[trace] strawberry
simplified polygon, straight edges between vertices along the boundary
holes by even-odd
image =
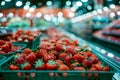
[[[2,46],[2,51],[6,52],[7,54],[10,50],[9,45],[6,44]]]
[[[43,60],[37,60],[35,63],[35,69],[38,70],[44,70],[45,68],[45,62],[44,64]]]
[[[4,45],[5,43],[5,41],[1,40],[0,41],[0,45]]]
[[[25,61],[24,57],[23,56],[19,56],[19,57],[15,59],[15,63],[19,64],[23,64]]]
[[[44,58],[42,57],[46,54],[48,54],[46,50],[44,49],[40,49],[40,52],[39,52],[37,57],[40,58]]]
[[[22,64],[21,63],[21,68],[24,70],[31,70],[32,69],[32,65],[30,63],[26,62]]]
[[[29,54],[32,52],[29,48],[25,48],[27,49],[24,49],[23,53],[28,55]]]
[[[31,52],[30,54],[25,57],[25,60],[30,63],[33,64],[35,63],[36,58],[35,53]]]
[[[64,50],[63,45],[61,44],[56,44],[55,49],[56,51],[60,51]]]
[[[33,35],[32,37],[31,35],[29,38],[28,36],[28,41],[33,41],[34,39]]]

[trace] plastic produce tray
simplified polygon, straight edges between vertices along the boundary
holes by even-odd
[[[5,56],[0,55],[0,63],[1,63],[7,58]]]
[[[32,49],[36,49],[38,46],[40,42],[41,33],[40,35],[39,33],[38,37],[36,37],[33,41],[29,42],[13,42],[16,44],[26,44],[26,47]]]
[[[14,80],[42,80],[40,79],[45,80],[111,80],[114,74],[115,73],[119,71],[118,67],[117,69],[114,65],[112,65],[110,61],[104,58],[100,55],[97,55],[102,62],[108,65],[109,65],[110,69],[110,71],[57,71],[59,70],[55,71],[51,70],[50,71],[46,70],[38,71],[40,70],[18,70],[14,71],[8,70],[8,66],[13,62],[14,58],[14,56],[9,57],[6,61],[3,61],[0,65],[0,74],[2,75],[3,79],[4,80],[9,80],[7,79]],[[67,76],[65,77],[64,78],[63,73],[67,73]],[[93,53],[97,54],[98,52],[94,50],[93,49]],[[90,77],[88,77],[89,73],[92,73],[92,76]],[[51,73],[55,74],[52,76],[48,75]],[[57,76],[56,75],[57,72],[59,75],[59,77]],[[98,76],[93,76],[97,74],[98,74]],[[85,76],[82,75],[84,74]]]
[[[119,69],[114,66],[111,61],[99,54],[101,53],[92,48],[93,53],[97,55],[99,57],[99,61],[100,60],[105,63],[105,64],[110,66],[110,71],[90,71],[92,72],[88,71],[60,71],[56,70],[52,71],[54,70],[47,71],[49,70],[44,70],[40,71],[36,70],[18,70],[14,71],[8,70],[8,66],[12,63],[13,59],[14,56],[9,57],[8,59],[1,64],[0,65],[0,69],[1,67],[0,73],[4,79],[2,80],[9,80],[7,79],[14,80],[112,80],[112,78],[114,74],[114,73],[119,72]],[[75,39],[76,37],[74,35],[67,33],[66,34],[66,35],[70,35],[71,38]],[[80,45],[85,43],[85,41],[83,40],[78,39],[80,43]],[[64,78],[63,73],[67,73],[67,76],[65,77]],[[92,73],[92,76],[90,77],[88,77],[89,73]],[[48,75],[51,73],[53,73],[53,76]],[[57,76],[56,75],[57,72],[59,75],[59,77]],[[98,76],[93,76],[97,74],[98,74]],[[82,75],[85,74],[85,76]]]
[[[21,46],[22,47],[18,50],[14,52],[12,52],[9,54],[0,54],[2,57],[2,55],[8,57],[15,54],[15,53],[20,51],[26,48],[26,45],[25,44],[21,44],[13,43],[13,45],[17,47],[17,46]]]

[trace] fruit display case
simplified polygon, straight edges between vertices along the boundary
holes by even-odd
[[[25,44],[27,48],[36,49],[39,45],[41,34],[39,34],[33,41],[27,42],[12,42],[15,44],[19,44],[17,45],[21,44]]]
[[[1,67],[0,73],[4,79],[2,80],[8,80],[8,79],[12,80],[16,79],[17,80],[41,80],[39,79],[46,80],[75,80],[73,79],[77,80],[81,80],[79,79],[84,80],[108,80],[106,79],[111,80],[112,78],[114,73],[119,72],[119,70],[120,69],[116,68],[115,64],[111,64],[113,63],[105,57],[101,55],[99,51],[96,51],[94,48],[90,47],[92,48],[92,52],[96,55],[98,56],[99,60],[103,62],[105,65],[109,65],[110,71],[86,71],[88,70],[82,71],[77,71],[71,70],[66,71],[52,70],[9,70],[8,67],[13,61],[14,60],[14,56],[9,57],[7,60],[0,64],[0,69]],[[80,45],[87,43],[84,40],[80,39],[79,39],[74,35],[64,31],[67,36],[70,36],[71,39],[75,39],[77,38],[79,42]]]
[[[5,54],[0,54],[1,56],[5,56],[8,57],[15,54],[15,53],[20,51],[26,48],[26,45],[24,44],[18,44],[14,43],[12,44],[16,47],[20,47],[20,49],[16,50],[16,51]]]

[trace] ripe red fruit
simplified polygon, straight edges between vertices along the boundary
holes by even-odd
[[[2,46],[2,51],[6,52],[7,54],[10,50],[9,45],[6,44]]]
[[[75,68],[73,67],[78,67],[79,66],[79,62],[75,62],[71,64],[70,63],[70,68],[71,70]]]
[[[20,67],[16,65],[12,64],[9,66],[9,70],[20,70]]]
[[[30,54],[25,57],[25,60],[30,63],[33,64],[35,63],[36,58],[35,53],[31,52]]]
[[[60,59],[64,59],[67,55],[67,53],[66,53],[62,52],[64,53],[59,54],[58,58]]]
[[[97,71],[97,69],[93,67],[92,67],[88,70],[91,71]],[[92,73],[90,73],[89,72],[88,77],[91,77],[92,75]],[[98,74],[96,73],[94,73],[94,76],[98,76]]]
[[[5,41],[1,40],[0,41],[0,45],[4,45],[5,43]]]
[[[70,54],[66,56],[64,60],[67,65],[69,65],[72,59],[72,55]]]
[[[75,50],[75,47],[73,46],[68,46],[66,50],[67,53],[71,53],[73,55],[77,53]]]
[[[74,67],[74,70],[79,70],[84,71],[86,69],[83,67]]]
[[[104,66],[103,71],[110,71],[110,68],[108,66]]]
[[[44,62],[46,63],[50,60],[54,59],[54,57],[53,56],[49,54],[45,54],[44,57]]]
[[[34,39],[33,35],[32,37],[31,35],[29,38],[28,36],[28,41],[33,41]]]
[[[64,71],[65,70],[70,70],[68,66],[64,64],[60,64],[62,65],[59,65],[58,70]]]
[[[91,59],[93,64],[96,64],[98,61],[98,57],[94,54],[93,53],[90,57],[90,59]]]
[[[57,69],[57,65],[55,61],[53,60],[49,60],[47,64],[46,62],[46,69],[49,70],[56,70]]]
[[[64,50],[63,45],[61,44],[56,44],[55,49],[56,51],[60,51]]]
[[[78,62],[82,62],[84,58],[84,56],[80,54],[75,54],[72,58],[73,60],[77,60]]]
[[[41,57],[42,59],[44,55],[48,54],[46,50],[44,49],[40,49],[40,51],[37,56],[37,57],[41,59]]]
[[[15,59],[15,63],[19,64],[23,64],[25,62],[25,58],[22,56],[19,57]]]
[[[29,48],[25,48],[27,49],[24,49],[23,53],[28,55],[29,54],[32,52]]]
[[[32,69],[32,65],[30,63],[26,62],[23,64],[21,64],[22,69],[25,70],[31,70]]]
[[[92,63],[92,60],[88,58],[87,58],[83,60],[82,63],[83,66],[88,68],[91,67]]]
[[[58,65],[60,65],[64,63],[62,61],[58,59],[59,60],[55,60]]]
[[[87,57],[89,57],[93,54],[90,52],[84,52],[84,56]]]
[[[45,62],[44,64],[43,60],[37,60],[35,63],[35,69],[38,70],[45,70]]]

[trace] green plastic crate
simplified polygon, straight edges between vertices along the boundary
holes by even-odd
[[[13,45],[17,47],[17,46],[21,46],[21,49],[18,50],[9,54],[0,54],[2,57],[2,55],[8,57],[15,54],[15,53],[25,49],[26,47],[26,45],[24,44],[18,44],[14,43]]]
[[[26,47],[31,49],[35,49],[39,46],[40,42],[41,33],[40,35],[39,33],[38,37],[36,37],[33,41],[29,42],[13,42],[16,44],[26,44]]]
[[[55,71],[51,70],[52,71],[45,70],[41,71],[37,70],[15,70],[17,71],[8,70],[8,67],[12,62],[14,58],[14,56],[9,57],[7,60],[0,64],[0,68],[1,68],[0,72],[1,76],[2,74],[3,80],[9,80],[7,79],[14,80],[112,80],[112,78],[114,74],[114,73],[119,72],[119,69],[114,66],[110,61],[104,58],[99,55],[98,54],[99,60],[100,60],[106,64],[110,66],[110,71],[90,71],[92,72],[88,71],[63,71],[53,70]],[[65,77],[64,78],[63,73],[67,73],[68,75]],[[52,77],[48,74],[51,73],[55,74]],[[89,72],[90,73],[92,73],[92,76],[90,77],[88,77]],[[55,73],[59,74],[59,77],[55,75],[57,74]],[[98,76],[94,76],[97,72]],[[18,76],[18,74],[21,74],[21,76]],[[84,74],[85,74],[85,76],[81,76]],[[32,75],[33,73],[34,75],[34,76]],[[94,51],[93,52],[94,54]]]
[[[5,56],[0,55],[0,63],[1,63],[7,58]]]

